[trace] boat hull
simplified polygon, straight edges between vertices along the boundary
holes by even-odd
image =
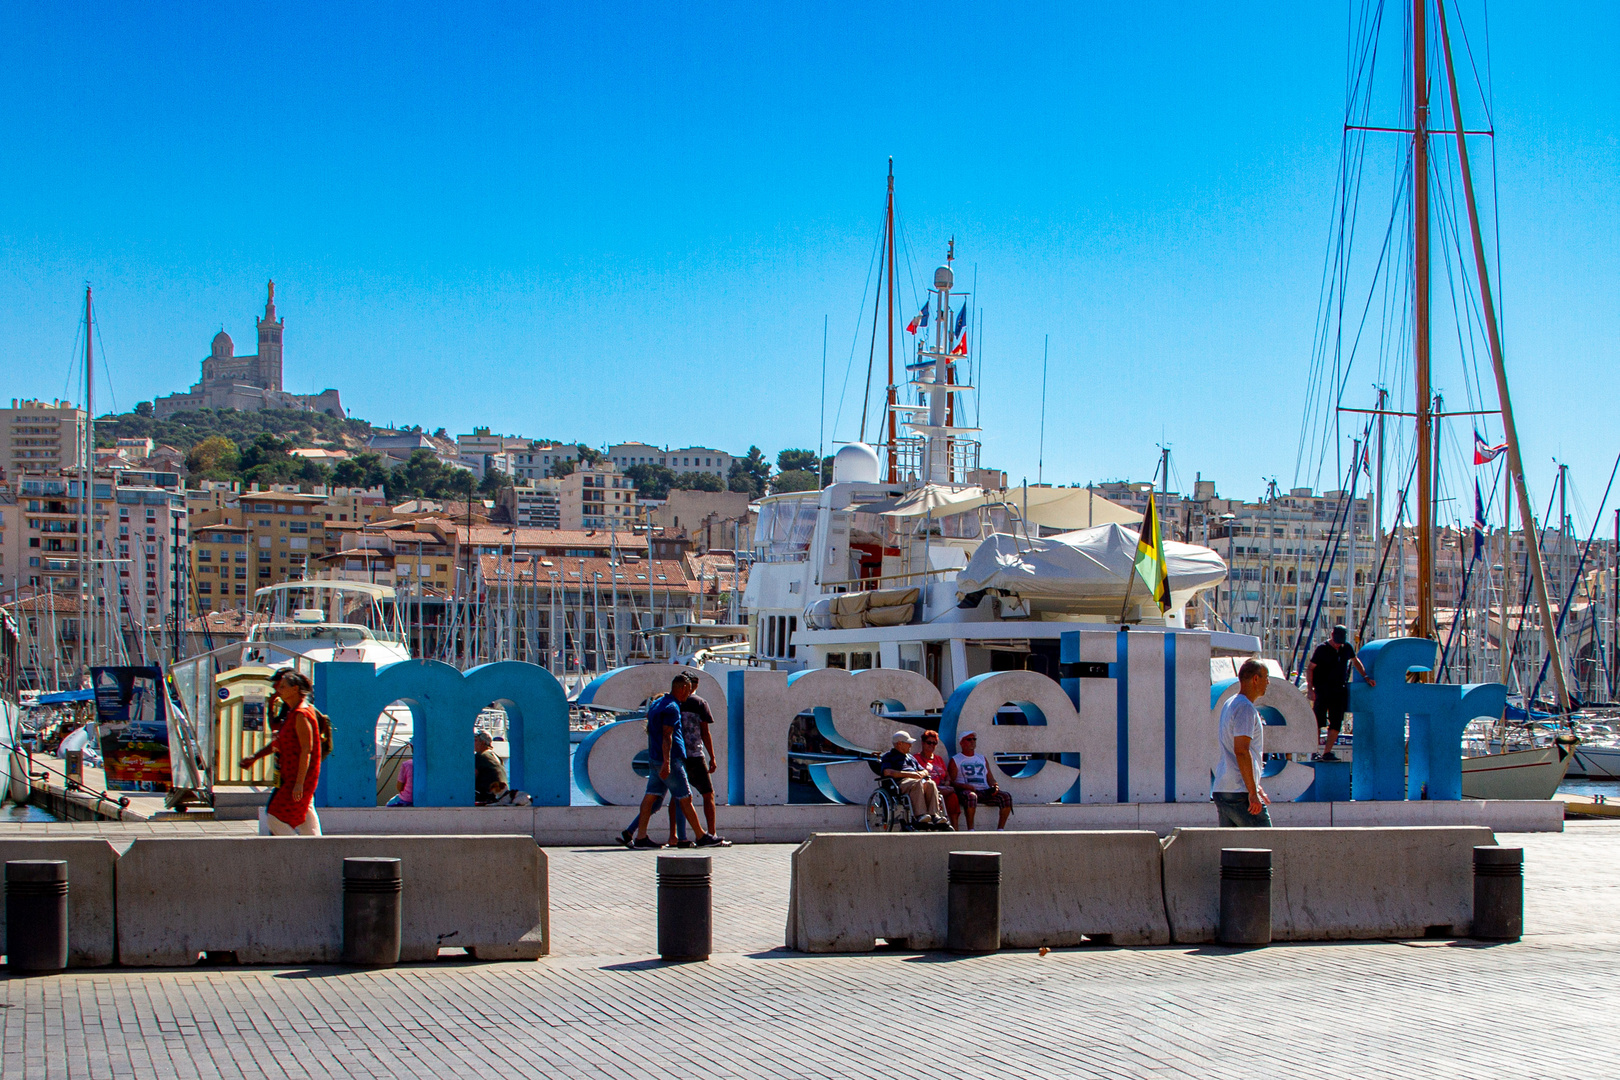
[[[1462,758],[1462,788],[1464,797],[1474,799],[1543,800],[1552,798],[1570,766],[1572,755],[1568,747],[1558,744]]]
[[[1598,747],[1582,746],[1575,751],[1568,773],[1570,777],[1590,779],[1620,779],[1620,747]]]

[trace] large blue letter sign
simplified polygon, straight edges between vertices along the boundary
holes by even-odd
[[[413,717],[414,799],[415,806],[472,806],[474,793],[472,731],[478,713],[489,704],[500,704],[508,715],[509,785],[530,793],[536,805],[569,805],[570,797],[568,770],[568,707],[563,690],[552,674],[535,665],[512,661],[487,664],[463,672],[439,661],[411,660],[381,667],[359,663],[317,663],[314,704],[334,718],[334,753],[324,765],[315,801],[321,806],[376,806],[375,730],[378,716],[394,701],[406,702]]]
[[[1406,682],[1409,670],[1430,671],[1440,646],[1430,639],[1400,638],[1375,641],[1364,646],[1357,655],[1377,686],[1373,687],[1354,675],[1350,689],[1350,708],[1355,718],[1351,778],[1353,800],[1454,799],[1461,799],[1461,736],[1468,723],[1477,716],[1499,717],[1505,705],[1506,687],[1500,684],[1451,685]]]

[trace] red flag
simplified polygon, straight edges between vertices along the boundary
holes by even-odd
[[[950,355],[967,355],[967,335],[964,330],[956,346],[952,350]]]

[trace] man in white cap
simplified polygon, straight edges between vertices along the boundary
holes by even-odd
[[[908,731],[898,730],[892,736],[893,749],[881,756],[879,763],[882,776],[896,780],[901,790],[910,800],[915,821],[923,826],[949,830],[950,824],[942,812],[940,793],[937,786],[911,752],[914,737]]]

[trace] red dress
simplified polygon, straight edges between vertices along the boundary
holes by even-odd
[[[272,747],[276,756],[279,784],[267,806],[267,813],[294,828],[303,824],[312,803],[321,765],[319,727],[313,709],[307,701],[290,712],[272,738]],[[291,791],[297,780],[297,764],[302,753],[295,716],[302,714],[308,723],[312,738],[310,764],[305,776],[302,798],[294,801]]]

